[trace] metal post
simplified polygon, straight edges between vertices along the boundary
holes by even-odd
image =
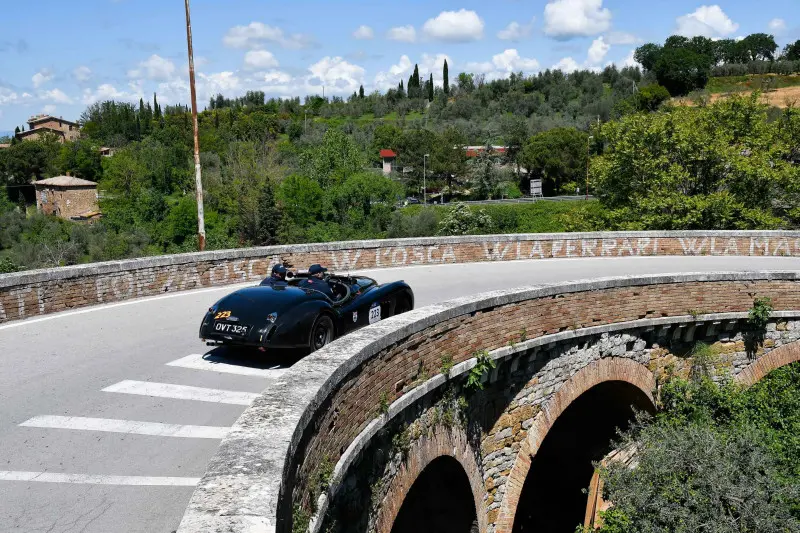
[[[426,191],[427,193],[426,184],[426,161],[429,156],[429,154],[425,154],[423,158],[423,187],[424,201],[424,205],[428,204],[427,203],[426,198],[427,198]]]
[[[193,57],[192,38],[190,16],[189,0],[185,0],[189,69],[193,125],[194,147],[195,176],[198,225],[198,247],[201,252],[205,249],[205,234],[204,221],[203,194],[199,146],[199,133],[197,113],[197,108],[195,84],[195,75]]]
[[[587,139],[587,158],[586,179],[586,183],[585,200],[589,200],[589,170],[590,148],[590,143],[594,136],[589,136]]]

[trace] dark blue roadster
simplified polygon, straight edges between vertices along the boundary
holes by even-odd
[[[290,275],[290,279],[284,284],[264,284],[235,291],[215,303],[204,316],[199,333],[200,338],[209,345],[228,345],[258,348],[262,351],[275,348],[306,348],[313,352],[353,330],[413,309],[414,297],[412,289],[403,280],[381,285],[371,278],[360,276],[327,275],[324,281],[329,285],[332,296],[311,287],[307,274]]]

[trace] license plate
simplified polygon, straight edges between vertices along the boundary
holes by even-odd
[[[374,306],[370,308],[369,313],[369,324],[375,323],[381,320],[381,308],[379,304],[374,304]]]
[[[250,328],[249,325],[234,324],[225,322],[214,322],[214,331],[217,333],[231,335],[242,336],[246,336]]]

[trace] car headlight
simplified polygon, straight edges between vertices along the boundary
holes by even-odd
[[[275,323],[277,319],[278,315],[276,312],[272,312],[267,315],[267,321],[271,323]]]

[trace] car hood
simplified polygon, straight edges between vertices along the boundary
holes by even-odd
[[[275,288],[268,286],[258,286],[238,290],[224,297],[215,304],[216,311],[231,311],[233,315],[241,319],[264,318],[268,313],[275,312],[280,315],[287,310],[303,302],[313,300],[326,300],[325,296],[318,292],[288,286]]]

